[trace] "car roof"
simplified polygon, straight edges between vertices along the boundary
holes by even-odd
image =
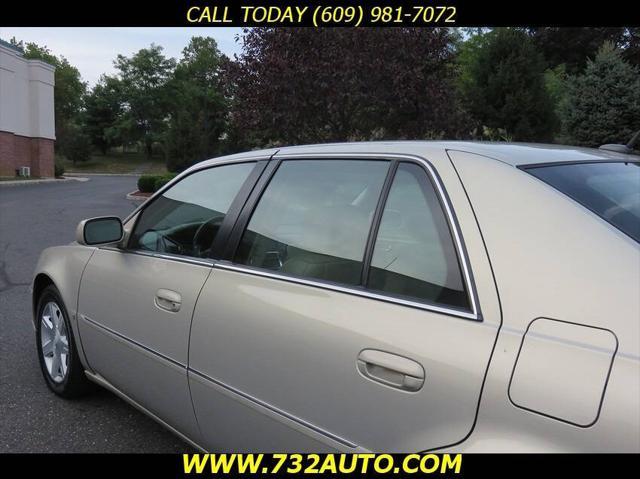
[[[436,150],[452,150],[468,152],[488,157],[512,166],[533,165],[537,164],[603,161],[640,161],[640,156],[631,155],[596,149],[550,144],[494,142],[449,141],[376,141],[374,142],[358,142],[315,144],[256,150],[204,161],[198,164],[198,168],[224,161],[247,159],[253,157],[270,156],[276,153],[280,155],[306,155],[336,153],[387,154],[411,154],[424,157],[429,159],[429,152]]]
[[[640,157],[638,156],[597,149],[563,145],[527,143],[483,142],[442,142],[443,148],[451,150],[459,150],[486,156],[514,166],[531,165],[549,163],[582,162],[610,160],[639,161]]]

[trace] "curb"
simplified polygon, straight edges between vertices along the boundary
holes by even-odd
[[[137,193],[137,189],[136,191],[131,192],[126,195],[126,199],[136,201],[143,202],[149,199],[151,197],[145,197],[134,194]]]
[[[138,177],[143,174],[129,173],[91,173],[69,172],[64,175],[67,177],[78,177],[83,176],[81,177],[100,176],[111,176],[132,177]]]
[[[72,181],[81,182],[85,182],[90,180],[90,178],[84,177],[68,177],[66,176],[62,178],[49,178],[33,180],[26,180],[4,181],[0,181],[0,187],[7,187],[24,186],[37,184],[56,183],[63,183]]]

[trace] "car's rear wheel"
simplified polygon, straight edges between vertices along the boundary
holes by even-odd
[[[37,308],[36,331],[36,341],[40,366],[47,385],[57,395],[67,398],[72,398],[80,396],[90,391],[93,387],[92,383],[86,378],[83,367],[79,359],[67,311],[58,290],[51,284],[45,288],[39,298]]]

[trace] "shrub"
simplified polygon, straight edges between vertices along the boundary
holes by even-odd
[[[56,162],[54,166],[54,176],[57,177],[62,177],[64,174],[65,170],[62,164],[58,162]]]
[[[150,193],[158,191],[162,187],[175,177],[175,174],[166,174],[162,175],[144,175],[139,178],[137,185],[140,192]]]
[[[166,175],[158,177],[157,177],[154,183],[154,192],[159,190],[160,189],[175,177],[175,175]]]
[[[154,192],[155,182],[158,177],[157,175],[142,175],[138,180],[137,184],[139,192],[149,193]]]

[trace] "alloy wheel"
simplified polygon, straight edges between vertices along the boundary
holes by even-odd
[[[51,379],[56,383],[61,383],[65,378],[67,374],[69,362],[69,338],[65,320],[62,312],[59,306],[54,302],[48,302],[44,307],[41,314],[40,335],[40,342],[44,363]]]

